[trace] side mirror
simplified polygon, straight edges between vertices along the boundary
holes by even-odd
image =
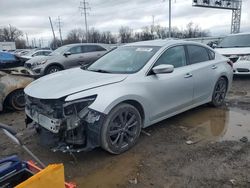
[[[157,74],[172,73],[174,70],[174,66],[172,65],[166,64],[162,64],[160,65],[159,65],[155,67],[154,66],[152,70],[153,72],[153,73]]]
[[[72,52],[67,51],[69,52],[65,52],[64,55],[66,57],[72,54],[70,53]]]
[[[215,43],[213,43],[212,46],[212,48],[216,48],[218,45]]]

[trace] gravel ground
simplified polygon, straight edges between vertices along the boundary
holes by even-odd
[[[177,187],[250,187],[250,143],[240,141],[241,137],[250,138],[250,77],[238,77],[234,79],[233,86],[227,97],[225,106],[217,109],[205,105],[168,119],[148,128],[142,133],[137,145],[129,151],[121,155],[117,156],[112,155],[100,149],[85,153],[76,154],[77,161],[74,161],[72,156],[58,152],[54,153],[40,146],[36,134],[34,130],[25,128],[24,119],[24,112],[5,112],[0,114],[0,121],[9,125],[14,129],[18,131],[18,135],[31,150],[46,164],[57,163],[64,163],[66,176],[66,180],[78,183],[78,187],[98,188],[129,187],[141,188],[154,187],[158,188]],[[0,158],[12,154],[17,154],[24,159],[31,159],[28,155],[12,143],[0,132]]]

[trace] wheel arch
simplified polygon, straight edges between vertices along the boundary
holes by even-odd
[[[145,112],[142,105],[138,101],[131,99],[132,100],[127,99],[129,100],[125,100],[117,104],[116,106],[122,103],[126,103],[131,105],[135,107],[139,112],[141,116],[142,120],[142,125],[144,125],[145,117]]]
[[[59,63],[55,62],[54,62],[52,63],[51,63],[45,67],[44,72],[46,72],[49,67],[53,66],[57,66],[63,69],[61,70],[64,70],[65,69],[63,65]]]
[[[3,104],[3,108],[7,105],[9,97],[15,92],[19,90],[25,91],[23,90],[25,89],[21,87],[19,88],[13,88],[13,89],[8,91],[8,92],[5,96],[2,103]]]

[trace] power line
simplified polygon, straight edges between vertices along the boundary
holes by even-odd
[[[80,1],[80,4],[79,9],[81,12],[81,16],[83,16],[84,14],[85,22],[86,37],[86,42],[88,42],[88,27],[87,18],[88,10],[90,10],[89,3],[85,1],[87,0],[82,0],[84,1]]]

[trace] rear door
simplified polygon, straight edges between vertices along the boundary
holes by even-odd
[[[213,52],[209,49],[202,46],[196,45],[187,45],[186,47],[187,49],[189,60],[188,62],[194,79],[194,93],[193,102],[195,103],[199,103],[204,101],[208,99],[211,95],[212,94],[217,77],[217,73],[218,63],[214,58],[214,52]]]
[[[192,104],[193,90],[193,78],[190,73],[189,66],[186,66],[186,54],[184,46],[178,46],[172,47],[166,50],[155,63],[154,67],[158,65],[165,64],[170,64],[174,66],[174,70],[172,73],[158,74],[157,75],[153,74],[147,76],[147,81],[144,83],[147,85],[147,89],[150,101],[151,107],[151,116],[150,118],[153,122],[175,113],[179,111],[184,109]]]
[[[101,46],[99,45],[85,45],[84,48],[84,54],[83,56],[85,64],[90,64],[94,62],[101,57],[101,56],[107,52],[107,50]]]

